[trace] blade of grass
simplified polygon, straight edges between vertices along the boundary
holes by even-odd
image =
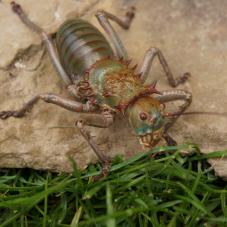
[[[76,212],[74,216],[70,225],[70,227],[77,227],[78,226],[81,215],[82,215],[83,207],[82,206],[80,207],[79,208]]]
[[[107,183],[106,188],[106,201],[107,211],[107,215],[112,215],[114,212],[114,210],[112,202],[112,193],[111,188],[109,183]],[[106,221],[106,226],[109,227],[116,227],[116,223],[115,218],[111,218]]]
[[[223,192],[220,194],[221,206],[224,216],[225,217],[227,218],[227,214],[226,199],[226,194],[227,193]]]
[[[47,194],[48,186],[48,174],[46,178],[44,191],[45,193],[44,200],[44,204],[43,219],[43,225],[41,226],[45,227],[47,223],[47,217],[48,203],[48,192]]]
[[[191,190],[181,183],[179,182],[176,183],[188,194],[191,199],[191,203],[196,207],[202,211],[210,216],[212,216],[212,215],[201,202],[195,195]]]
[[[188,160],[194,161],[197,160],[209,159],[214,158],[223,158],[227,157],[227,150],[223,150],[225,151],[218,151],[212,152],[205,154],[204,153],[199,155],[200,156],[192,157]]]

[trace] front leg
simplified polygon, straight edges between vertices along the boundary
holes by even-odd
[[[165,132],[162,137],[164,138],[168,146],[176,146],[177,144],[177,142],[166,132]]]
[[[58,96],[54,94],[48,93],[46,94],[41,94],[34,97],[22,106],[19,110],[1,111],[0,114],[0,119],[6,119],[10,117],[13,117],[20,118],[25,116],[26,112],[30,111],[35,104],[40,100],[42,100],[48,103],[50,103],[54,104],[71,111],[76,112],[91,112],[95,110],[95,104],[89,101],[85,104],[72,100],[66,99]]]
[[[168,91],[163,91],[161,95],[156,98],[158,100],[162,103],[164,104],[164,103],[172,101],[183,101],[183,103],[179,106],[177,111],[172,113],[163,113],[167,120],[167,122],[164,127],[164,133],[163,138],[166,140],[167,144],[172,146],[173,144],[174,146],[177,144],[175,140],[170,137],[167,132],[169,128],[173,125],[178,118],[190,105],[192,101],[192,96],[190,92],[183,90],[166,90]]]
[[[109,170],[111,166],[111,159],[101,151],[100,150],[96,143],[93,139],[89,132],[87,131],[85,127],[86,125],[98,127],[106,128],[110,126],[114,121],[114,115],[109,110],[105,110],[100,114],[92,115],[94,114],[92,114],[86,117],[82,117],[83,119],[76,122],[75,126],[78,128],[81,134],[91,147],[92,149],[95,153],[102,163],[102,172],[100,177],[108,175]]]
[[[181,76],[175,79],[171,71],[169,66],[168,66],[167,62],[162,53],[158,48],[150,48],[146,53],[142,63],[139,68],[138,73],[140,76],[142,82],[144,83],[146,80],[148,76],[151,69],[152,64],[155,57],[157,56],[161,65],[162,65],[164,71],[170,85],[170,86],[175,87],[182,83],[183,83],[189,78],[190,74],[189,72],[185,73]]]

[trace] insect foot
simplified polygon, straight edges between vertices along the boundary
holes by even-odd
[[[19,116],[17,111],[3,111],[1,112],[0,113],[0,119],[4,120],[8,118],[13,116],[14,117],[21,117]]]
[[[191,76],[192,75],[188,72],[185,73],[177,78],[176,79],[176,84],[175,82],[176,86],[177,86],[177,85],[185,83]]]
[[[11,4],[12,9],[15,13],[20,14],[23,12],[21,6],[15,2],[13,1],[9,4]]]
[[[133,7],[129,7],[131,8],[126,12],[126,20],[128,20],[128,24],[130,25],[130,24],[132,20],[135,16],[136,8],[132,6]],[[131,26],[127,27],[129,28]]]
[[[168,146],[177,146],[177,142],[171,137],[166,133],[164,133],[163,136],[164,140],[165,139]]]

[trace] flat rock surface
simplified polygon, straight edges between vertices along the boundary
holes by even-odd
[[[227,33],[227,2],[223,0],[162,0],[139,1],[133,0],[88,0],[84,1],[76,0],[59,1],[55,0],[33,2],[23,0],[18,1],[24,8],[31,19],[51,33],[67,18],[81,16],[98,26],[94,14],[95,10],[102,8],[119,16],[123,15],[128,6],[135,6],[137,10],[136,16],[130,29],[126,31],[114,25],[134,62],[140,62],[146,50],[150,47],[158,47],[164,54],[173,72],[177,76],[185,72],[191,72],[192,76],[185,84],[178,87],[193,92],[193,102],[188,111],[208,111],[227,112]],[[75,120],[79,119],[79,115],[45,103],[39,102],[25,118],[0,121],[0,167],[28,167],[38,169],[47,169],[55,171],[70,171],[71,167],[69,157],[75,159],[79,167],[85,168],[88,163],[96,161],[96,157],[86,142],[73,127]],[[18,108],[26,101],[36,94],[47,92],[53,92],[65,97],[69,97],[58,78],[47,56],[44,52],[39,37],[24,26],[10,8],[8,0],[2,0],[0,4],[0,25],[1,29],[0,42],[0,109],[5,110]],[[219,150],[227,149],[227,117],[200,115],[182,116],[170,130],[170,134],[180,143],[192,142],[198,144],[204,153]],[[124,154],[129,155],[138,151],[142,151],[132,130],[125,119],[117,119],[116,123],[108,129],[90,129],[101,148],[106,150],[109,155]],[[156,60],[148,81],[158,80],[157,88],[161,90],[169,87],[160,64]],[[219,176],[226,176],[227,161],[223,159],[210,161]]]

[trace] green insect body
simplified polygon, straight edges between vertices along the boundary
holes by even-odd
[[[162,137],[164,121],[162,105],[155,99],[150,96],[153,93],[158,92],[154,89],[154,85],[149,86],[142,83],[139,76],[135,72],[135,67],[129,67],[129,61],[107,59],[102,59],[94,64],[87,73],[87,77],[90,85],[93,90],[96,99],[99,104],[108,106],[108,107],[127,116],[136,133],[140,138],[140,142],[145,146],[152,146]]]
[[[136,72],[136,67],[130,67],[130,61],[128,60],[118,59],[114,56],[113,51],[108,42],[98,29],[89,23],[80,19],[66,21],[60,28],[57,33],[57,47],[63,67],[69,76],[72,82],[79,80],[79,85],[83,91],[81,93],[81,97],[86,100],[91,98],[96,100],[99,105],[108,107],[113,110],[121,113],[129,117],[129,121],[135,130],[136,134],[140,137],[141,143],[146,146],[150,146],[162,136],[161,129],[164,124],[163,118],[161,114],[158,101],[148,96],[154,92],[153,87],[145,86]],[[141,118],[142,115],[146,115],[150,120]]]

